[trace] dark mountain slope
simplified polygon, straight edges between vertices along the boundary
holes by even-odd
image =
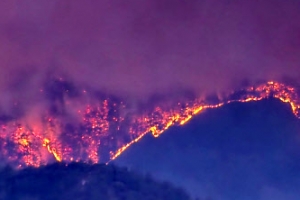
[[[230,104],[217,109],[208,110],[193,119],[183,127],[173,127],[158,138],[154,138],[149,135],[123,153],[115,162],[120,165],[127,166],[133,169],[151,173],[157,178],[170,181],[185,188],[194,195],[208,197],[221,200],[225,199],[232,200],[237,199],[246,200],[254,199],[273,200],[300,199],[300,151],[300,120],[295,118],[288,105],[274,99],[269,99],[258,102]]]
[[[54,164],[38,168],[28,168],[18,171],[13,170],[8,167],[0,170],[0,199],[3,200],[187,200],[191,198],[182,190],[174,187],[167,182],[161,183],[155,181],[149,176],[142,176],[130,171],[125,168],[119,168],[115,166],[101,164],[93,165],[78,163],[72,163],[67,165],[63,163]]]

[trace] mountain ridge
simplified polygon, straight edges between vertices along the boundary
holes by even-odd
[[[208,196],[214,199],[245,199],[245,195],[249,199],[265,199],[272,194],[267,194],[268,187],[287,190],[292,193],[297,193],[294,188],[300,185],[300,174],[296,170],[300,165],[300,135],[300,121],[293,114],[289,105],[273,98],[269,98],[257,102],[239,103],[229,104],[217,109],[209,109],[190,120],[185,126],[172,127],[158,138],[145,137],[122,154],[114,163],[147,173],[151,173],[162,180],[167,180],[183,187],[195,196]],[[284,182],[288,182],[288,189],[284,186]],[[248,185],[241,180],[249,181]]]

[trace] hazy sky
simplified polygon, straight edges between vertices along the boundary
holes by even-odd
[[[286,76],[295,79],[299,79],[300,47],[300,2],[296,0],[259,0],[255,1],[219,0],[191,0],[187,1],[175,0],[129,0],[125,1],[97,0],[61,0],[1,0],[0,5],[0,92],[7,95],[11,92],[13,84],[21,82],[22,91],[14,90],[15,95],[26,96],[30,99],[35,96],[47,74],[51,73],[71,80],[75,83],[90,86],[97,89],[144,98],[151,94],[158,92],[164,92],[171,89],[175,91],[187,89],[199,92],[211,92],[227,90],[239,86],[240,81],[246,79],[252,81],[271,79],[278,79]]]

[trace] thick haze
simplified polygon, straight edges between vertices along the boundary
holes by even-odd
[[[39,92],[49,74],[69,79],[76,84],[116,94],[121,93],[132,97],[143,98],[154,93],[163,93],[167,91],[188,90],[195,91],[200,94],[204,92],[218,92],[238,87],[242,80],[250,82],[259,80],[280,79],[285,76],[294,79],[299,79],[300,47],[300,2],[296,0],[225,1],[213,0],[191,0],[187,1],[175,0],[129,0],[125,1],[97,0],[59,0],[1,0],[0,5],[0,89],[2,102],[10,102],[14,99],[21,99],[26,103],[39,100]]]

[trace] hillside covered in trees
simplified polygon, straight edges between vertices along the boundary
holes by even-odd
[[[68,199],[77,200],[141,200],[187,200],[191,199],[186,192],[181,189],[173,187],[171,184],[158,182],[152,179],[151,176],[143,175],[133,172],[125,168],[119,168],[113,165],[96,164],[92,165],[81,163],[73,163],[69,164],[61,163],[50,164],[39,168],[27,168],[20,170],[15,170],[9,167],[0,168],[0,200],[64,200]]]

